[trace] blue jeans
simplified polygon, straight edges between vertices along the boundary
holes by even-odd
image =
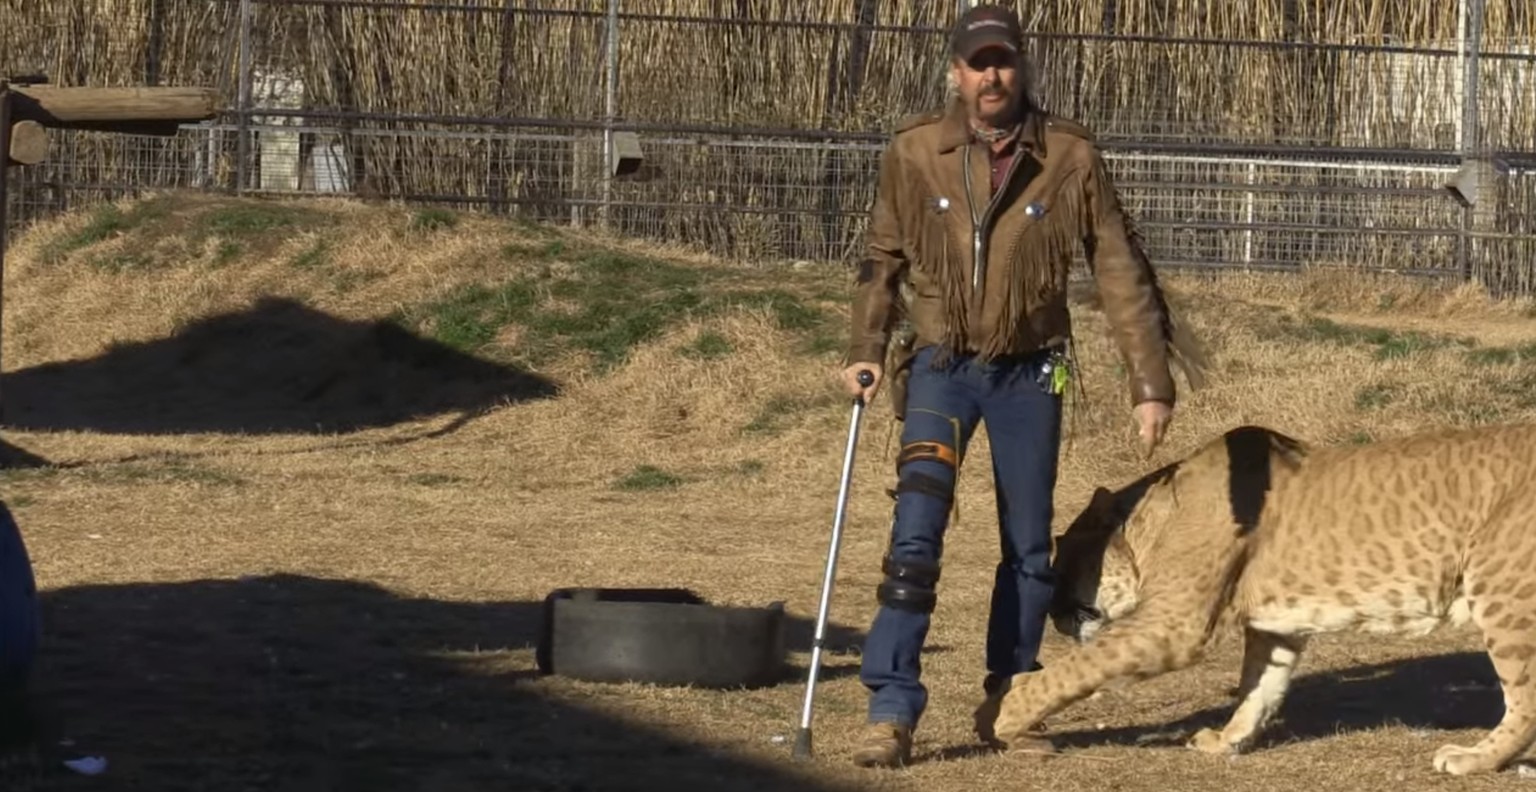
[[[1054,582],[1050,566],[1051,530],[1061,424],[1061,397],[1051,394],[1041,368],[1050,359],[1047,352],[982,363],[969,356],[954,355],[941,367],[933,367],[934,347],[920,349],[912,360],[901,444],[937,442],[954,448],[960,462],[979,422],[985,420],[990,443],[1002,556],[995,570],[986,643],[987,686],[1035,668]],[[882,602],[862,650],[861,682],[870,690],[869,720],[915,726],[927,705],[927,690],[920,681],[920,654],[931,624],[926,608]],[[895,562],[939,564],[951,508],[941,489],[953,493],[956,470],[940,459],[924,458],[901,463],[888,556]],[[919,479],[928,486],[903,486],[902,482]]]

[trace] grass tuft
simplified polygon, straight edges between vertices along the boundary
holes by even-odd
[[[43,264],[57,264],[72,252],[110,240],[149,223],[166,218],[169,204],[162,200],[151,199],[134,203],[126,211],[113,203],[98,204],[88,211],[85,224],[77,230],[50,239],[42,247],[39,256]]]
[[[1536,342],[1512,347],[1508,346],[1492,347],[1471,350],[1467,354],[1467,358],[1470,363],[1477,366],[1504,366],[1527,362],[1536,361]]]
[[[614,486],[619,490],[634,492],[673,489],[681,486],[685,482],[681,477],[651,465],[640,465],[617,481]]]
[[[258,202],[218,208],[201,215],[199,228],[208,235],[228,237],[263,235],[270,236],[273,231],[280,229],[290,229],[301,224],[303,217],[299,210],[285,205]]]
[[[713,331],[706,331],[699,334],[694,341],[680,349],[680,353],[685,357],[703,360],[717,359],[729,356],[735,350],[730,340],[720,333]]]
[[[1361,387],[1356,393],[1355,402],[1357,409],[1364,411],[1383,408],[1392,402],[1400,393],[1400,387],[1390,384],[1377,384]]]
[[[438,231],[451,229],[457,227],[459,220],[458,215],[450,210],[437,207],[429,207],[418,210],[413,214],[410,224],[411,231]]]
[[[606,373],[625,362],[632,351],[684,322],[740,310],[767,312],[781,329],[810,337],[819,350],[830,347],[823,339],[831,323],[825,313],[783,288],[742,286],[734,273],[690,267],[647,256],[558,242],[514,243],[502,247],[502,256],[537,263],[533,271],[492,286],[477,284],[460,287],[438,298],[400,312],[397,320],[459,350],[515,361],[537,368],[572,351],[590,356],[594,373]],[[705,358],[729,353],[729,342],[722,337],[704,336],[686,354]],[[516,348],[490,349],[493,343],[511,326],[516,326]]]
[[[1323,317],[1309,316],[1298,322],[1287,316],[1280,316],[1279,329],[1286,335],[1296,340],[1311,343],[1326,342],[1344,346],[1361,345],[1375,348],[1374,356],[1379,360],[1402,358],[1452,346],[1471,347],[1476,346],[1476,340],[1472,338],[1422,333],[1417,331],[1394,331],[1386,328],[1339,323]]]

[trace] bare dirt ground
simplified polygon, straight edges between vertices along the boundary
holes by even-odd
[[[1002,756],[981,752],[968,730],[982,675],[982,639],[997,541],[984,430],[968,458],[924,668],[932,699],[908,770],[862,771],[846,761],[865,701],[857,676],[859,638],[873,615],[890,510],[896,431],[882,395],[865,421],[832,617],[836,629],[818,693],[816,762],[790,760],[850,408],[833,387],[848,284],[842,273],[725,269],[706,260],[506,222],[348,203],[265,204],[173,197],[63,218],[16,240],[5,283],[5,439],[13,462],[0,479],[33,556],[48,629],[38,684],[84,747],[107,754],[112,766],[100,779],[13,777],[4,789],[285,790],[962,790],[1507,789],[1532,783],[1516,774],[1453,781],[1431,773],[1430,755],[1441,743],[1473,741],[1501,715],[1501,698],[1475,634],[1455,631],[1422,639],[1333,636],[1316,641],[1270,738],[1251,756],[1218,761],[1180,747],[1186,734],[1226,716],[1238,655],[1229,645],[1195,668],[1104,694],[1052,719],[1060,757]],[[1063,527],[1096,484],[1116,485],[1236,424],[1259,422],[1316,442],[1357,443],[1431,427],[1529,419],[1536,413],[1536,332],[1528,306],[1408,284],[1311,277],[1166,279],[1216,361],[1210,387],[1184,396],[1168,446],[1141,459],[1112,348],[1096,311],[1077,310],[1089,398],[1071,403],[1056,508]],[[767,690],[719,692],[583,683],[534,673],[540,601],[555,587],[687,586],[713,602],[760,605],[783,600],[792,616],[790,678]],[[1068,646],[1051,633],[1042,660],[1051,664]]]

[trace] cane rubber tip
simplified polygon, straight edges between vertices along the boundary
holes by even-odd
[[[858,373],[857,380],[861,386],[868,387],[873,384],[874,380],[873,373],[867,370],[863,370]]]
[[[812,755],[812,734],[810,728],[803,728],[798,731],[796,736],[792,751],[792,756],[797,759],[809,759]]]

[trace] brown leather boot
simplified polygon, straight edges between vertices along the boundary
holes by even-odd
[[[862,767],[876,767],[899,768],[910,762],[912,741],[912,728],[892,723],[874,723],[865,727],[858,746],[854,752],[854,763]]]

